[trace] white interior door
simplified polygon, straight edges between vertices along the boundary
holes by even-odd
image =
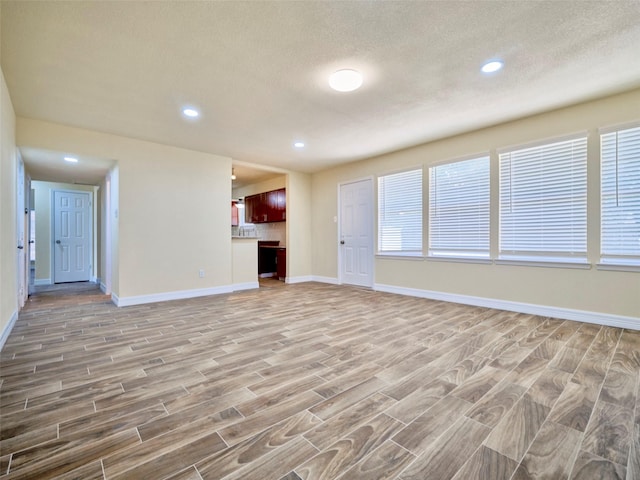
[[[364,180],[340,185],[340,238],[339,243],[340,283],[369,287],[373,287],[373,188],[371,179]]]
[[[90,262],[91,256],[91,194],[87,192],[78,192],[55,190],[54,194],[54,207],[53,211],[54,219],[54,243],[53,247],[54,257],[54,283],[85,281],[90,280],[91,268]]]

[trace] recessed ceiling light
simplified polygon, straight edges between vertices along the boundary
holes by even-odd
[[[235,170],[236,169],[232,168],[231,181],[236,180]]]
[[[73,163],[78,163],[78,159],[74,157],[70,157],[66,156],[68,157],[64,157],[64,159],[66,162]]]
[[[333,90],[344,92],[349,92],[357,89],[363,84],[363,78],[360,72],[350,69],[344,69],[334,72],[329,78],[329,84]]]
[[[193,118],[197,117],[199,116],[199,112],[196,109],[188,107],[183,109],[183,114],[188,117]]]
[[[294,143],[294,147],[299,148],[304,148],[305,145],[304,142],[301,142],[299,141]]]
[[[504,64],[502,61],[498,60],[493,60],[486,63],[481,67],[481,71],[484,73],[492,73],[502,69],[502,68]]]

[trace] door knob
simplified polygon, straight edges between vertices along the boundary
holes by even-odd
[[[342,239],[340,242],[341,245],[344,245],[345,243],[344,239],[343,241]]]
[[[23,248],[24,250],[24,246],[20,245],[18,245],[17,248],[22,250]]]
[[[60,240],[56,240],[56,244],[60,244],[62,242]]]

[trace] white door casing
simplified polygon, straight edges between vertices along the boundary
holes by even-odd
[[[112,196],[112,185],[111,174],[108,174],[105,179],[105,183],[104,198],[105,202],[103,219],[103,223],[105,231],[104,241],[105,261],[105,269],[102,287],[105,294],[111,295],[111,278],[112,266],[111,268],[112,256],[111,222]]]
[[[27,275],[28,277],[28,295],[32,295],[35,291],[35,264],[31,254],[32,249],[35,250],[35,205],[34,201],[35,197],[35,191],[31,187],[31,179],[29,178],[27,183],[29,187],[30,192],[28,205],[29,211],[27,218],[28,231],[27,235],[28,241],[28,247],[26,255],[26,262],[28,269]]]
[[[339,229],[339,265],[340,283],[369,287],[373,287],[373,261],[374,257],[373,244],[373,182],[371,178],[363,180],[340,184],[339,205],[340,218]]]
[[[91,250],[91,208],[92,194],[88,192],[54,190],[53,195],[53,259],[54,269],[53,282],[57,283],[81,281],[89,281],[91,273],[91,266],[90,261],[92,257]]]
[[[28,215],[28,202],[25,188],[25,184],[27,180],[23,161],[18,151],[17,158],[17,176],[16,180],[17,191],[16,206],[17,210],[16,214],[17,256],[17,284],[18,304],[19,308],[23,307],[26,301],[28,294],[28,249],[27,224],[26,220]]]

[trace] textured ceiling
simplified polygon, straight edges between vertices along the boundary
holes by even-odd
[[[155,2],[1,1],[1,62],[17,116],[30,117],[228,156],[241,161],[309,172],[574,103],[640,86],[640,1],[414,1],[400,2],[358,1]],[[327,75],[340,68],[357,68],[365,74],[364,87],[353,93],[337,93],[328,88]],[[505,70],[489,76],[479,73],[482,62],[497,56],[505,61]],[[203,115],[196,121],[186,121],[179,112],[185,103],[198,107]],[[308,145],[301,151],[291,146],[296,139]]]

